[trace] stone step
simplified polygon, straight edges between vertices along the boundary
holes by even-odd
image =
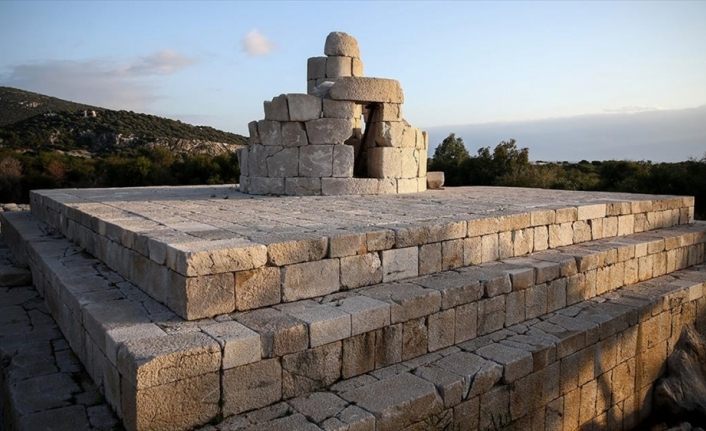
[[[200,431],[268,430],[400,430],[445,429],[468,430],[506,429],[521,430],[635,429],[650,413],[652,385],[661,374],[684,326],[696,323],[706,330],[706,267],[702,265],[691,270],[683,270],[613,291],[471,341],[459,344],[389,367],[337,382],[328,389],[296,397],[226,419],[217,424],[204,427]],[[253,385],[243,389],[242,397],[259,397],[260,387]]]
[[[579,243],[693,222],[693,197],[661,196],[509,188],[469,187],[382,198],[373,196],[284,197],[277,199],[244,195],[226,187],[158,187],[131,189],[34,190],[31,195],[32,213],[183,318],[192,320],[327,295],[338,291],[406,279]]]
[[[516,258],[419,278],[411,282],[395,282],[324,297],[318,302],[310,300],[190,322],[183,320],[105,266],[60,237],[53,237],[25,213],[11,216],[4,231],[17,250],[24,249],[36,283],[67,339],[111,404],[123,416],[128,428],[145,428],[144,420],[152,420],[147,427],[189,427],[206,421],[218,414],[231,415],[324,388],[340,379],[355,376],[476,338],[628,284],[703,261],[704,224],[700,223],[533,254],[532,258]],[[242,396],[239,386],[257,386],[257,395]],[[525,306],[515,296],[525,297]]]

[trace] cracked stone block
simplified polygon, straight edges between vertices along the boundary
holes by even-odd
[[[299,167],[298,164],[299,148],[271,147],[272,148],[277,148],[278,150],[266,158],[267,172],[269,177],[292,177],[297,176]]]
[[[264,407],[282,399],[282,369],[279,359],[270,359],[226,370],[223,373],[223,415],[230,415],[237,414],[241,412]]]
[[[331,177],[333,172],[333,153],[334,145],[310,145],[301,147],[299,155],[299,175],[306,177]]]
[[[293,121],[303,122],[320,118],[322,111],[322,99],[318,97],[305,94],[287,94],[287,98],[290,120]]]
[[[500,329],[504,326],[505,318],[505,296],[501,295],[488,299],[478,301],[478,335],[485,335]]]
[[[263,146],[277,146],[282,145],[282,131],[281,122],[277,121],[263,120],[258,121],[258,127],[260,139]],[[253,150],[258,146],[254,144],[251,148],[251,156]]]
[[[475,354],[467,352],[457,352],[440,359],[432,364],[460,376],[464,379],[464,399],[469,399],[477,395],[485,393],[502,379],[503,367],[495,362],[489,361]]]
[[[354,123],[353,119],[325,118],[310,120],[305,123],[309,143],[313,145],[326,145],[343,144],[353,135]]]
[[[361,293],[365,295],[381,301],[387,302],[391,307],[391,322],[396,323],[426,316],[440,310],[441,300],[441,296],[439,292],[431,289],[425,289],[417,285],[409,283],[390,283],[388,284],[383,284],[363,290]]]
[[[383,280],[385,282],[418,276],[418,247],[408,247],[399,249],[383,250],[382,253]]]
[[[475,353],[485,358],[503,365],[503,381],[506,383],[511,383],[527,375],[533,371],[533,363],[532,354],[526,351],[496,343],[493,343],[486,346],[479,348]]]
[[[376,368],[380,368],[386,366],[398,363],[402,361],[402,324],[396,324],[381,328],[375,332],[376,337],[375,346],[375,360]]]
[[[341,397],[355,404],[372,413],[376,418],[376,429],[381,431],[396,430],[401,429],[433,414],[440,412],[443,408],[443,402],[437,393],[433,384],[421,378],[408,373],[403,373],[396,376],[381,380],[340,394]]]
[[[224,370],[259,361],[261,358],[261,343],[259,334],[239,323],[234,321],[226,321],[203,327],[203,331],[217,340],[223,350],[222,367]]]
[[[327,387],[340,378],[341,368],[341,358],[342,346],[341,342],[336,342],[289,355],[282,356],[282,394],[284,398],[288,398],[312,392]]]
[[[282,297],[283,301],[288,302],[320,296],[340,290],[340,263],[338,259],[325,259],[323,260],[289,265],[283,268]],[[312,283],[312,279],[317,281]]]
[[[258,308],[279,303],[280,301],[280,268],[276,267],[264,267],[248,271],[240,271],[235,273],[235,302],[237,310],[246,310]]]

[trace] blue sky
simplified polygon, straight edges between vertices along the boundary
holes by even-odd
[[[217,2],[0,2],[0,83],[103,106],[149,112],[245,134],[247,122],[262,117],[262,101],[284,92],[306,92],[306,58],[322,54],[326,33],[336,30],[345,31],[359,39],[366,75],[400,79],[406,95],[405,114],[410,123],[423,127],[541,119],[589,114],[690,108],[706,104],[706,2]],[[250,52],[244,49],[245,40],[250,40]]]

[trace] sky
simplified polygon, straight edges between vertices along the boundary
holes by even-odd
[[[249,121],[263,118],[262,101],[282,93],[306,92],[306,58],[323,54],[324,37],[331,31],[345,31],[358,38],[366,75],[399,79],[405,92],[404,116],[413,125],[434,130],[434,137],[472,125],[495,125],[494,138],[466,135],[468,147],[494,145],[510,124],[519,144],[536,145],[521,124],[555,125],[558,120],[584,116],[595,121],[628,114],[656,111],[682,111],[706,105],[706,1],[638,2],[322,2],[126,2],[0,1],[0,84],[109,108],[146,112],[244,134]],[[684,156],[700,154],[691,150],[702,143],[706,153],[706,129],[701,129],[682,150]],[[638,159],[645,154],[634,148],[626,153]],[[544,136],[553,136],[551,127]]]

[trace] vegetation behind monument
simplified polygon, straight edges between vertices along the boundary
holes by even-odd
[[[691,195],[696,197],[696,218],[706,219],[706,154],[700,159],[674,163],[655,163],[648,161],[628,161],[624,160],[565,162],[529,162],[529,149],[518,148],[515,139],[501,142],[492,150],[488,147],[479,148],[476,155],[469,154],[462,139],[451,133],[437,148],[429,163],[429,171],[444,171],[447,186],[481,185],[527,187],[572,190],[584,190],[660,194]]]

